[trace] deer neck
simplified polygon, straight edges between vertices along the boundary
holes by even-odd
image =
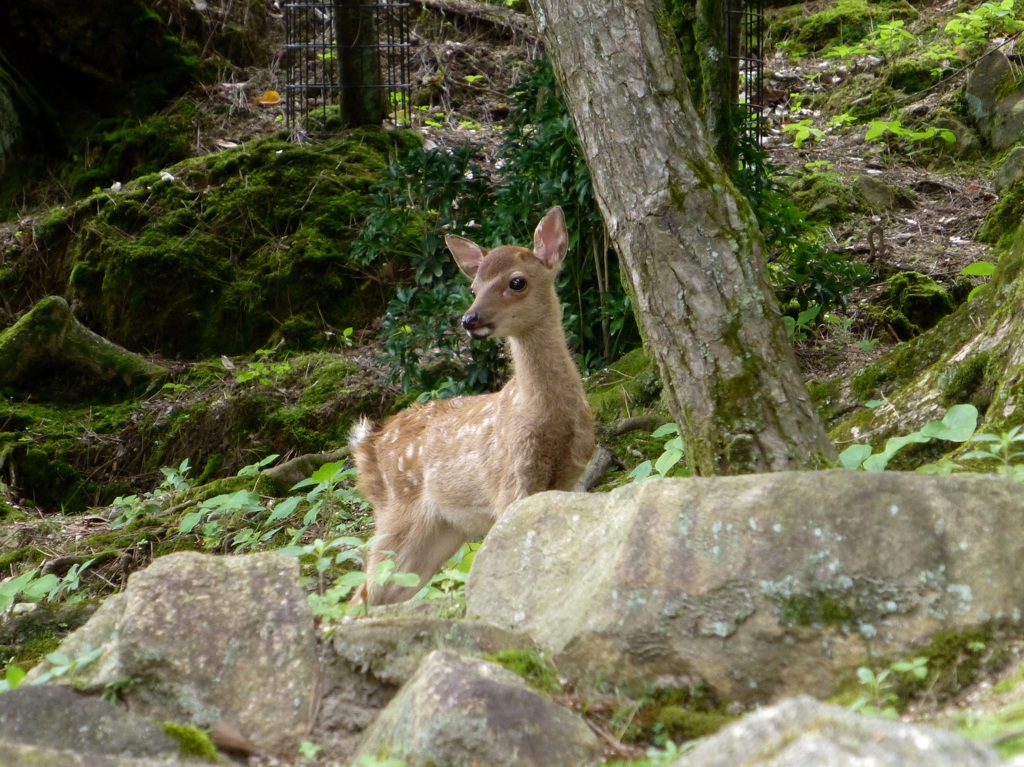
[[[558,414],[580,402],[585,402],[580,376],[567,346],[557,305],[548,321],[540,322],[529,332],[507,339],[512,355],[514,378],[508,385],[517,400],[523,398],[534,407],[541,402],[555,409],[550,415]]]

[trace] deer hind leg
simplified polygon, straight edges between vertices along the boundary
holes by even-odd
[[[413,524],[406,529],[388,534],[372,546],[368,557],[367,572],[370,576],[367,586],[368,597],[365,601],[370,605],[387,604],[406,600],[418,592],[467,539],[465,533],[450,523],[436,516],[420,513]],[[412,587],[402,587],[394,583],[377,584],[371,579],[376,567],[385,558],[393,558],[395,563],[394,573],[414,573],[420,576],[419,584]]]

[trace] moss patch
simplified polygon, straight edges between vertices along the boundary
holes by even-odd
[[[207,734],[193,726],[169,722],[160,724],[166,734],[175,739],[179,745],[179,754],[182,758],[199,760],[214,763],[218,762],[218,752],[216,747],[212,742]]]
[[[11,660],[25,667],[33,666],[58,647],[63,638],[86,622],[98,606],[98,602],[81,602],[73,604],[38,603],[33,610],[12,615],[0,624],[0,653],[5,661]]]
[[[656,404],[661,394],[661,383],[655,360],[643,349],[637,349],[625,355],[609,367],[592,377],[586,384],[588,401],[598,421],[608,422],[628,413]]]
[[[557,691],[560,687],[554,666],[535,651],[528,649],[507,649],[492,655],[485,655],[484,659],[502,666],[521,677],[531,687],[541,692],[550,693]]]
[[[805,175],[795,186],[793,192],[793,199],[799,208],[805,211],[810,219],[824,223],[837,223],[846,219],[850,214],[858,209],[858,204],[848,181],[838,174],[830,172],[816,172]]]
[[[978,240],[995,245],[998,250],[1002,251],[1009,248],[1024,216],[1024,180],[1015,183],[1001,194],[996,204],[987,215],[978,236]]]
[[[906,1],[869,3],[865,0],[840,0],[799,21],[799,29],[795,39],[800,49],[807,51],[818,51],[834,43],[850,44],[861,41],[870,31],[874,22],[896,19],[912,19],[918,16],[916,10]]]
[[[369,189],[397,150],[416,140],[403,134],[361,129],[323,146],[297,146],[275,136],[169,168],[172,177],[143,176],[117,193],[103,192],[50,217],[36,228],[36,241],[54,263],[65,265],[69,297],[78,307],[77,315],[101,335],[132,350],[159,351],[168,356],[192,358],[250,352],[267,344],[287,321],[293,323],[285,339],[299,346],[322,345],[349,327],[365,325],[382,311],[388,296],[370,274],[350,261],[349,248],[364,217]],[[408,243],[398,250],[416,250]]]
[[[893,63],[888,76],[889,83],[894,88],[908,94],[912,94],[930,87],[937,79],[934,63],[912,59],[901,59]]]
[[[943,404],[948,407],[956,404],[967,403],[975,405],[981,413],[985,412],[991,403],[994,392],[994,381],[998,379],[998,371],[990,371],[989,367],[995,358],[992,352],[980,352],[951,365],[940,373],[939,382]]]

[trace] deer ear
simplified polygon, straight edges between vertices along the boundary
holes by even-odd
[[[551,208],[537,226],[534,233],[534,252],[537,258],[549,269],[559,267],[566,254],[568,241],[564,215],[560,207],[556,206]]]
[[[446,235],[445,240],[446,244],[460,269],[468,276],[473,279],[486,253],[479,245],[467,239],[454,235]]]

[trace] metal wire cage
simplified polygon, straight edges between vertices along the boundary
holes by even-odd
[[[379,124],[386,118],[397,124],[408,122],[411,62],[408,15],[409,3],[396,0],[314,0],[307,2],[293,2],[284,4],[285,46],[284,108],[286,124],[294,140],[329,133],[356,124]]]
[[[729,55],[738,76],[737,106],[745,113],[745,118],[738,131],[760,144],[763,137],[764,18],[763,0],[729,0],[727,15],[727,38],[729,42]]]

